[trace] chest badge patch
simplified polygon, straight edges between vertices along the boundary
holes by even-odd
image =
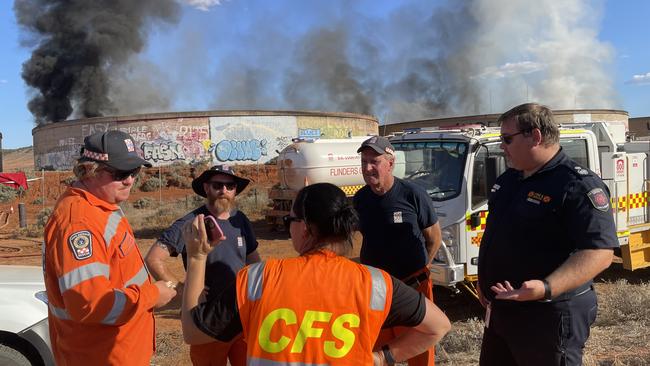
[[[241,237],[237,237],[237,245],[238,247],[242,247],[244,245],[243,238]]]
[[[74,256],[77,260],[83,260],[88,258],[92,256],[92,237],[89,231],[83,230],[85,231],[79,231],[74,233],[69,236],[68,241]]]
[[[393,213],[393,222],[396,223],[403,223],[402,211],[397,211]]]
[[[538,204],[542,203],[546,204],[550,202],[551,201],[551,197],[550,196],[539,193],[530,190],[527,196],[527,201],[533,203]]]
[[[595,188],[588,192],[587,195],[591,202],[594,207],[599,210],[604,212],[608,211],[610,207],[609,200],[606,195],[604,191],[600,188]]]

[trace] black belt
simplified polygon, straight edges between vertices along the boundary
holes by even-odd
[[[422,272],[416,276],[410,277],[403,281],[405,284],[413,288],[417,289],[421,283],[426,281],[429,277],[429,271],[424,271],[426,272]]]

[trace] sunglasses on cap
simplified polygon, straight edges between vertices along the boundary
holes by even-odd
[[[237,186],[238,185],[234,182],[229,182],[209,181],[211,182],[207,182],[211,187],[212,189],[216,190],[220,190],[224,188],[224,186],[227,190],[231,191],[234,190]]]
[[[103,169],[111,175],[113,180],[116,181],[123,181],[129,178],[129,177],[136,178],[139,174],[141,170],[141,167],[135,168],[136,169],[126,171],[118,170],[108,167],[104,167]]]
[[[304,219],[289,215],[286,215],[282,217],[285,228],[288,230],[290,227],[291,223],[295,221],[296,222],[303,221]]]
[[[523,134],[530,132],[530,130],[525,130],[512,134],[501,134],[499,137],[501,142],[507,145],[511,144],[515,136]]]

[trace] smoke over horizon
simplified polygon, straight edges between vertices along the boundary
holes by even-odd
[[[38,124],[65,120],[72,114],[83,117],[94,117],[119,111],[120,107],[109,97],[114,90],[114,83],[124,71],[123,67],[132,60],[132,56],[138,54],[143,48],[147,39],[147,28],[150,22],[175,22],[178,18],[180,8],[174,0],[99,1],[31,0],[16,0],[13,5],[18,24],[29,33],[29,40],[24,42],[36,45],[31,57],[23,65],[22,76],[27,85],[35,90],[28,106]]]
[[[178,19],[180,6],[172,0],[121,2],[109,7],[105,2],[75,1],[76,8],[65,1],[17,0],[14,5],[19,24],[40,37],[31,59],[24,64],[23,78],[38,92],[29,107],[39,123],[61,120],[71,115],[90,116],[108,113],[127,114],[184,109],[284,109],[337,111],[377,115],[383,123],[457,115],[499,113],[521,102],[536,101],[555,109],[616,108],[620,106],[609,71],[615,50],[598,39],[601,3],[583,0],[545,0],[512,2],[505,0],[479,0],[424,2],[407,1],[383,15],[368,15],[368,6],[339,0],[322,3],[295,3],[283,0],[273,6],[253,0],[233,0],[226,3],[193,1],[201,15],[172,29],[180,40],[168,44],[168,56],[156,62],[144,59],[141,53],[151,27],[159,23],[174,24]]]

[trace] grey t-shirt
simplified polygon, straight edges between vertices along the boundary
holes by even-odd
[[[217,219],[218,224],[227,238],[209,253],[206,264],[205,285],[212,291],[221,292],[229,284],[235,281],[237,272],[246,265],[246,256],[257,249],[258,244],[249,219],[240,211],[236,210],[231,213],[230,219],[225,220]],[[184,241],[182,237],[182,229],[186,222],[193,220],[198,214],[211,215],[206,206],[201,206],[176,221],[166,230],[162,233],[158,240],[171,248],[171,256],[182,256],[184,267],[187,268],[187,256]]]

